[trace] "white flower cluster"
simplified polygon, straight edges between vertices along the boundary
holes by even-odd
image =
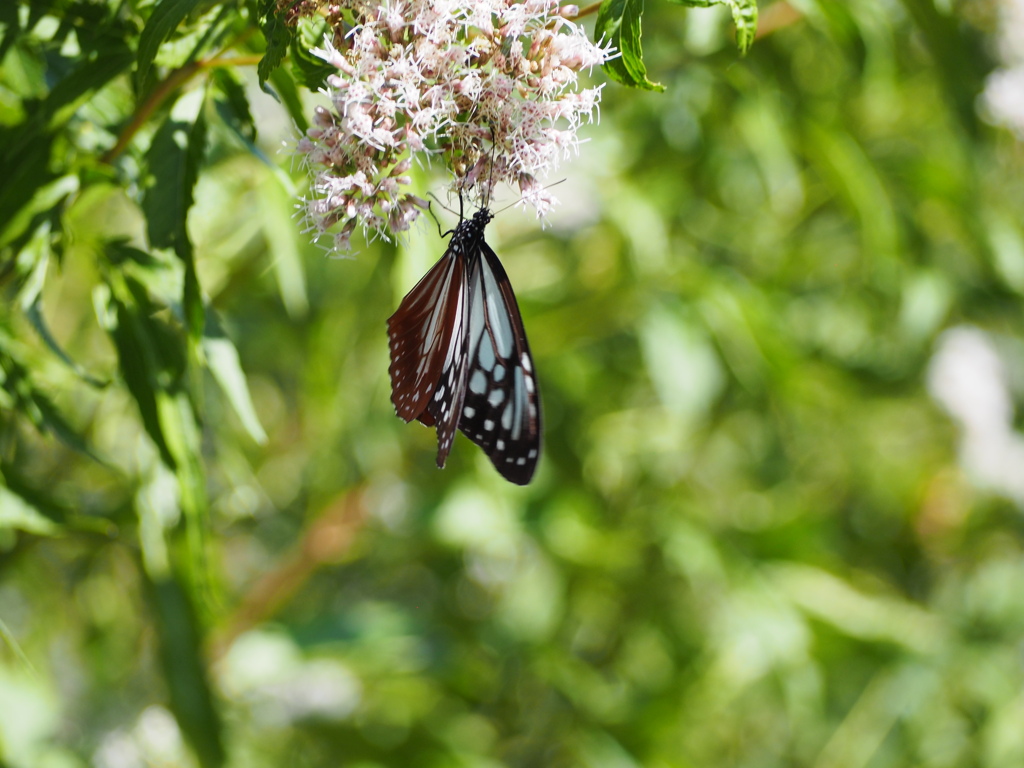
[[[997,37],[998,53],[1003,65],[987,78],[983,96],[983,103],[989,119],[994,123],[1008,127],[1024,141],[1024,0],[1003,0],[999,5],[1000,17]]]
[[[539,182],[560,160],[578,149],[577,127],[595,118],[601,87],[577,90],[578,71],[604,63],[611,49],[591,43],[582,28],[570,20],[579,10],[574,6],[560,7],[555,0],[342,0],[341,11],[355,21],[346,34],[325,40],[324,47],[312,52],[339,70],[328,78],[326,92],[331,107],[317,108],[314,124],[297,144],[315,177],[306,208],[308,227],[318,237],[334,228],[333,251],[345,252],[357,224],[369,235],[391,236],[408,229],[426,206],[423,200],[401,189],[411,183],[407,175],[413,161],[439,156],[453,174],[453,188],[475,199],[488,200],[494,183],[505,182],[518,186],[524,198],[542,217],[555,201]]]

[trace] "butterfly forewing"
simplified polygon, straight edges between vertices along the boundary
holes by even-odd
[[[479,256],[471,262],[469,278],[470,300],[468,324],[469,364],[459,429],[484,450],[500,473],[513,483],[527,484],[533,476],[539,456],[541,424],[538,388],[524,328],[510,282],[498,258],[480,237]]]
[[[392,401],[399,416],[408,422],[423,415],[441,380],[446,360],[451,365],[455,346],[464,344],[461,318],[464,314],[465,294],[465,263],[449,250],[406,296],[388,322],[391,363],[389,370],[392,386]]]
[[[467,361],[465,350],[466,336],[464,328],[468,301],[468,292],[465,281],[465,270],[463,269],[456,296],[452,298],[451,321],[452,333],[446,348],[441,367],[441,373],[433,393],[427,402],[425,412],[419,415],[420,420],[429,426],[436,425],[438,442],[437,465],[443,468],[453,442],[459,419],[459,409],[466,383]]]

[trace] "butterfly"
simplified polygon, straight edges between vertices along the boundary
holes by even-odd
[[[534,474],[540,452],[541,418],[539,391],[523,324],[510,281],[496,254],[485,242],[484,229],[494,216],[485,206],[468,219],[462,219],[453,231],[444,255],[403,299],[397,311],[388,320],[392,401],[399,417],[410,423],[414,419],[436,428],[438,441],[437,466],[443,468],[458,428],[484,451],[501,475],[514,484],[526,485]]]

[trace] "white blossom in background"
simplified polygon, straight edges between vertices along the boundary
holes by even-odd
[[[940,339],[928,373],[928,386],[932,395],[958,423],[961,437],[959,451],[961,465],[978,485],[1008,498],[1024,507],[1024,437],[1013,429],[1014,410],[1006,370],[993,344],[985,333],[975,328],[963,326],[946,331]]]
[[[986,116],[991,122],[1010,128],[1024,141],[1024,0],[999,0],[999,23],[997,35],[997,54],[1003,65],[987,78],[982,100]]]
[[[140,715],[131,731],[120,728],[105,734],[93,756],[93,765],[97,768],[147,768],[151,766],[175,766],[192,764],[188,757],[188,752],[177,722],[172,714],[162,707],[154,705],[146,708]]]
[[[559,6],[558,0],[345,0],[333,10],[337,34],[312,52],[338,70],[328,77],[325,93],[331,106],[317,108],[313,126],[297,144],[314,178],[311,196],[305,201],[306,221],[316,239],[333,230],[332,251],[346,252],[354,229],[361,225],[368,236],[390,237],[408,229],[426,207],[426,202],[408,191],[411,164],[437,157],[453,174],[452,188],[475,200],[489,200],[493,185],[503,182],[517,186],[525,201],[542,217],[556,201],[540,182],[558,163],[578,150],[577,127],[596,118],[601,87],[579,88],[578,72],[604,63],[611,49],[590,42],[581,26],[570,20],[579,10],[574,6]],[[342,16],[356,23],[342,28]]]

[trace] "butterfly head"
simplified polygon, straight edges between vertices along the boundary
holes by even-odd
[[[485,207],[478,210],[472,217],[472,222],[474,228],[478,228],[480,232],[483,232],[488,223],[493,219],[493,215],[487,207]]]

